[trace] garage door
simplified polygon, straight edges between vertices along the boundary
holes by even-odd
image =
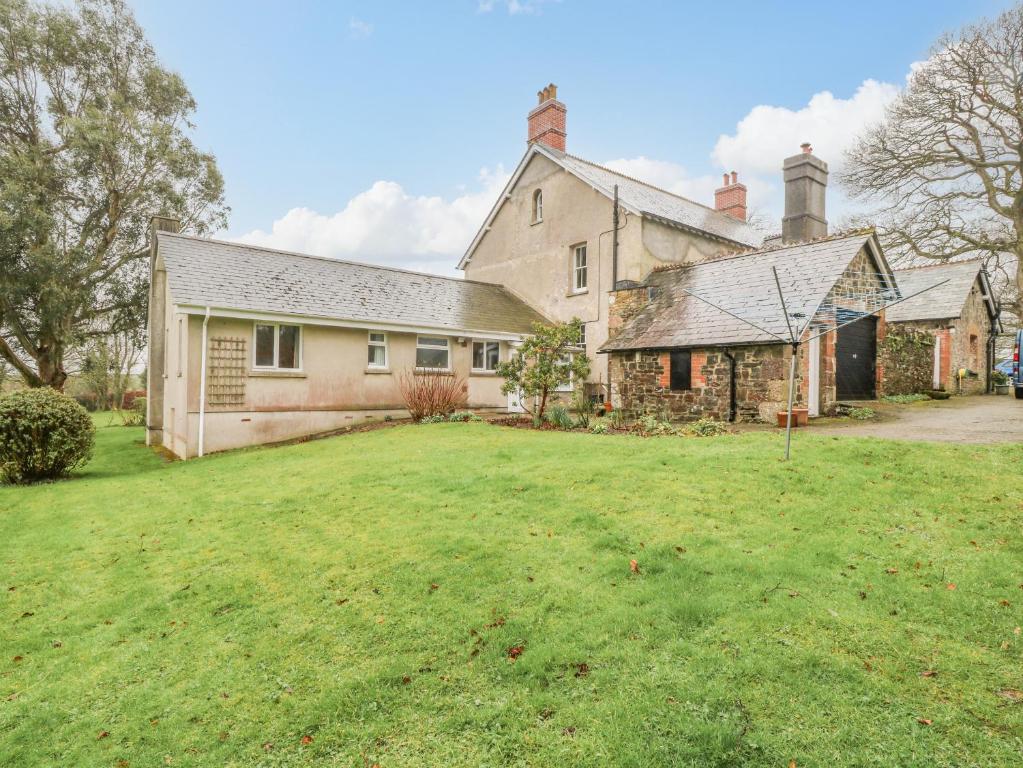
[[[876,318],[867,317],[838,329],[836,349],[836,382],[838,399],[871,399],[875,397]]]

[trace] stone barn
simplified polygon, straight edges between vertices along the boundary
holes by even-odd
[[[676,265],[655,270],[641,283],[614,291],[610,314],[611,339],[600,350],[608,355],[611,384],[620,406],[634,413],[652,413],[673,419],[715,418],[742,421],[771,420],[786,404],[792,346],[784,342],[788,332],[771,269],[777,270],[789,313],[798,326],[806,326],[796,360],[797,407],[807,407],[811,415],[830,413],[838,401],[875,398],[882,394],[883,380],[877,361],[878,342],[885,336],[884,304],[898,296],[895,280],[872,229],[786,245],[772,246],[698,264]]]
[[[959,394],[985,393],[990,390],[990,373],[994,365],[994,342],[1001,329],[998,307],[988,275],[979,259],[899,270],[895,272],[897,282],[906,300],[891,307],[886,315],[892,329],[904,334],[915,333],[930,337],[933,341],[930,350],[930,360],[924,361],[931,388]]]

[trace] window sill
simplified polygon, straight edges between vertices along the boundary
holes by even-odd
[[[367,367],[363,373],[370,374],[381,374],[390,375],[392,371],[388,368],[378,367]]]
[[[497,371],[491,371],[474,369],[470,371],[470,375],[476,377],[476,376],[483,377],[497,377],[498,375]]]
[[[249,377],[278,378],[306,378],[306,374],[302,371],[294,370],[271,370],[253,369],[248,372]]]
[[[566,294],[566,298],[570,298],[575,296],[579,296],[588,294],[588,287],[583,289],[575,290],[571,291]]]
[[[423,368],[417,367],[413,369],[415,373],[419,373],[436,374],[446,376],[454,376],[454,372],[450,369]]]
[[[530,222],[530,226],[535,226],[543,223],[543,219],[540,219]]]

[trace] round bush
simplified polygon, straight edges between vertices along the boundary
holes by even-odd
[[[87,411],[73,399],[50,388],[18,390],[0,398],[0,478],[11,483],[28,483],[65,476],[74,468],[83,464],[91,457],[94,443],[95,430]]]

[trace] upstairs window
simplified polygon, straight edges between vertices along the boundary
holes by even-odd
[[[424,369],[439,370],[449,370],[449,340],[444,337],[417,336],[416,367]]]
[[[670,353],[670,391],[685,391],[691,389],[691,350],[675,350]]]
[[[580,333],[578,339],[577,346],[584,350],[586,346],[586,323],[580,323]]]
[[[493,341],[474,341],[472,349],[472,370],[477,371],[492,372],[496,371],[500,356],[499,351],[500,347],[499,342]]]
[[[386,333],[380,332],[369,332],[368,337],[368,367],[372,368],[383,369],[387,369],[387,337]]]
[[[540,223],[543,219],[543,198],[541,189],[538,189],[534,191],[532,199],[532,223]]]
[[[255,353],[254,364],[256,368],[265,369],[296,370],[300,368],[300,351],[301,329],[298,325],[256,323],[254,331],[255,339],[254,347]]]
[[[587,290],[588,278],[587,248],[586,243],[573,247],[573,292],[583,292]]]

